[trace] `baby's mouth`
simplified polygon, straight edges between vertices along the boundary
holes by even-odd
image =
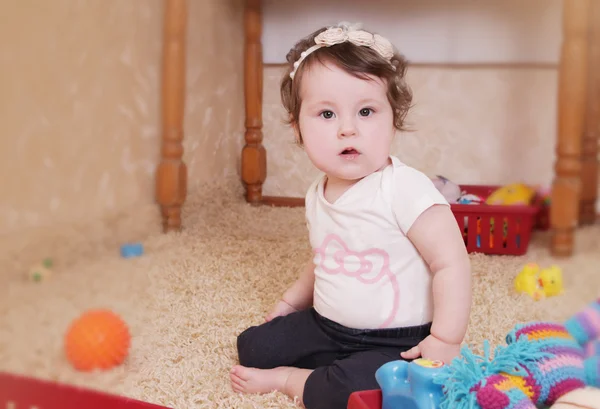
[[[356,149],[352,148],[346,148],[339,154],[344,155],[358,155],[359,153]]]

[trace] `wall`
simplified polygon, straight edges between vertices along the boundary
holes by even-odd
[[[0,18],[0,121],[2,128],[0,135],[0,237],[33,228],[98,220],[154,203],[154,170],[157,163],[160,132],[160,66],[163,1],[77,0],[5,0]],[[536,183],[550,183],[554,158],[556,83],[558,0],[533,0],[515,8],[515,0],[478,2],[453,0],[451,8],[443,0],[376,0],[370,14],[358,10],[361,0],[323,2],[317,9],[311,6],[316,1],[265,0],[265,61],[273,63],[281,62],[289,43],[310,27],[346,19],[362,21],[392,36],[415,64],[409,69],[409,80],[414,91],[416,107],[409,118],[416,132],[399,135],[393,149],[403,160],[431,174],[440,173],[461,182],[501,183],[521,179]],[[190,1],[189,19],[184,159],[189,167],[190,192],[207,180],[224,177],[237,178],[243,133],[243,0],[197,0]],[[265,140],[269,162],[265,194],[301,196],[316,172],[293,143],[292,133],[284,126],[277,88],[282,68],[272,64],[265,69]],[[472,61],[487,65],[454,65]],[[524,61],[534,65],[518,65]]]
[[[3,94],[0,100],[0,183],[2,187],[0,202],[0,236],[26,229],[101,219],[114,214],[154,203],[154,170],[158,161],[160,133],[160,77],[163,0],[128,1],[116,0],[4,0],[0,21],[0,85]],[[203,0],[189,2],[188,47],[184,159],[189,167],[190,191],[205,181],[237,173],[239,151],[243,133],[242,16],[242,0]]]
[[[361,0],[332,0],[318,4],[318,0],[265,0],[264,56],[267,63],[264,82],[265,145],[269,160],[265,194],[301,197],[317,173],[300,149],[293,144],[293,133],[283,123],[286,114],[280,105],[279,86],[286,54],[295,41],[320,27],[343,21],[358,22],[388,37],[409,59],[408,81],[413,91],[415,107],[407,118],[415,132],[398,134],[392,149],[402,160],[432,176],[439,174],[461,183],[499,184],[520,181],[547,186],[552,182],[555,157],[557,88],[557,67],[562,36],[561,0],[488,0],[481,2],[466,0],[379,0],[370,2],[367,9]]]
[[[460,183],[502,184],[517,181],[546,185],[551,182],[554,157],[555,112],[553,107],[556,103],[555,85],[557,74],[555,69],[533,68],[452,68],[450,67],[409,67],[408,80],[414,94],[414,107],[407,118],[413,132],[397,133],[392,152],[405,162],[422,170],[431,176],[440,174]],[[266,195],[301,196],[317,173],[300,148],[293,145],[293,132],[282,122],[285,113],[280,103],[277,87],[283,70],[278,67],[270,67],[265,74],[265,145],[269,159],[269,171],[265,187]]]
[[[561,35],[561,11],[562,0],[488,0],[484,1],[464,0],[371,0],[366,8],[364,0],[302,0],[263,0],[264,18],[263,42],[265,63],[283,63],[287,51],[300,38],[320,27],[335,24],[341,21],[360,23],[366,28],[374,30],[390,39],[414,63],[521,63],[525,62],[554,63],[558,60]]]

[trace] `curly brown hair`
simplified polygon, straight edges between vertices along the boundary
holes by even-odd
[[[405,76],[408,63],[404,56],[395,51],[390,61],[385,59],[373,49],[363,46],[358,46],[349,42],[340,43],[329,47],[322,47],[313,52],[306,57],[296,72],[293,80],[289,77],[294,68],[294,64],[300,57],[303,52],[315,44],[315,37],[328,28],[324,26],[296,43],[286,56],[288,67],[282,80],[280,90],[282,102],[288,113],[287,123],[296,126],[298,121],[302,101],[300,95],[303,72],[312,64],[330,62],[358,78],[368,80],[370,75],[382,79],[388,86],[387,97],[393,111],[394,125],[397,130],[401,131],[405,130],[405,119],[412,102],[412,93],[406,82]],[[302,145],[302,138],[300,134],[298,143]]]

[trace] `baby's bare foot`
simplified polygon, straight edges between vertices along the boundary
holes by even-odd
[[[262,369],[250,368],[239,365],[232,367],[230,374],[231,384],[234,391],[244,393],[257,393],[261,394],[276,391],[284,392],[287,379],[294,368],[290,367],[280,367],[272,369]]]

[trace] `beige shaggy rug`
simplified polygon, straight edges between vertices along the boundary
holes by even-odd
[[[242,200],[242,190],[236,180],[225,186],[207,186],[191,194],[185,206],[183,232],[164,235],[160,231],[156,206],[134,209],[111,219],[83,225],[59,227],[0,238],[0,273],[3,277],[0,292],[0,370],[85,386],[174,408],[294,408],[292,401],[278,393],[262,396],[238,396],[230,389],[228,374],[230,367],[236,363],[235,339],[237,334],[248,326],[262,322],[266,312],[295,277],[309,253],[302,209],[251,207]],[[600,291],[600,225],[578,230],[576,255],[570,259],[553,260],[547,250],[548,233],[536,233],[528,255],[523,257],[472,256],[474,280],[474,308],[467,341],[480,348],[484,339],[489,339],[493,345],[504,342],[504,336],[516,322],[542,319],[562,321],[596,297]],[[98,307],[110,308],[126,319],[132,334],[132,348],[124,365],[104,373],[79,374],[66,361],[63,352],[63,336],[70,322],[85,310]],[[521,266],[530,260],[545,265],[557,262],[564,270],[566,292],[561,296],[537,302],[513,292],[512,280]],[[37,283],[25,281],[25,271],[30,264],[46,256],[53,257],[56,265],[51,279]],[[133,240],[142,240],[146,255],[133,259],[122,259],[119,254],[119,244]]]

